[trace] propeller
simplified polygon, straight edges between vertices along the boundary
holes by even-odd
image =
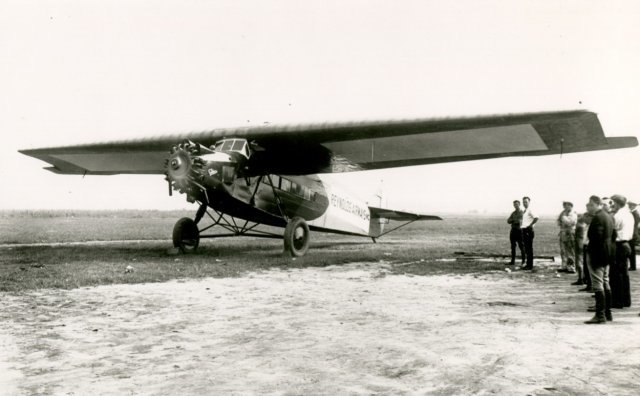
[[[194,143],[188,140],[185,140],[171,147],[169,156],[164,162],[165,178],[169,183],[171,188],[182,193],[192,194],[196,191],[192,181],[203,180],[204,176],[197,171],[204,166],[205,161],[197,156],[202,153],[202,147],[199,143]]]

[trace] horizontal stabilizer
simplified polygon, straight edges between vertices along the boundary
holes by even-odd
[[[443,220],[439,217],[434,215],[428,215],[406,212],[389,209],[373,207],[369,207],[372,219],[379,219],[381,218],[399,221],[411,221],[434,220]]]

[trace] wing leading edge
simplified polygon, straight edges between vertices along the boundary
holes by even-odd
[[[52,164],[48,169],[56,173],[67,174],[164,174],[164,162],[172,145],[187,139],[205,145],[210,145],[225,137],[244,138],[264,148],[259,157],[259,168],[266,173],[301,174],[361,170],[517,156],[535,156],[634,147],[639,144],[635,137],[606,137],[595,112],[573,111],[395,121],[236,128],[214,130],[206,132],[72,146],[21,150],[25,154]]]

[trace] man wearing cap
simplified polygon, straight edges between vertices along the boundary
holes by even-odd
[[[611,291],[608,278],[610,258],[614,253],[613,232],[613,220],[611,216],[603,210],[603,203],[600,197],[594,195],[589,198],[587,205],[588,212],[592,215],[592,219],[588,229],[587,235],[589,240],[588,249],[589,258],[588,264],[596,300],[595,313],[593,318],[585,322],[588,324],[600,324],[612,319],[611,310]]]
[[[522,200],[525,209],[521,226],[526,259],[526,265],[521,269],[528,270],[533,270],[533,240],[535,235],[533,228],[538,219],[538,218],[533,212],[530,207],[530,198],[525,195]]]
[[[638,206],[636,202],[628,201],[627,204],[632,215],[634,219],[634,231],[632,240],[630,241],[630,245],[631,251],[629,259],[630,264],[629,267],[629,271],[636,271],[636,246],[640,241],[638,227],[640,224],[640,215]]]
[[[631,251],[629,241],[633,240],[634,219],[627,207],[627,198],[621,195],[616,194],[611,197],[612,205],[612,211],[614,215],[615,245],[615,260],[610,270],[610,281],[612,296],[612,308],[621,308],[631,306],[631,298],[629,277],[628,270],[628,261]]]
[[[557,222],[560,229],[559,234],[559,239],[561,258],[561,267],[560,272],[576,273],[574,261],[575,257],[575,233],[577,221],[577,213],[573,209],[573,203],[566,201],[563,204],[563,210],[558,217]]]
[[[522,262],[523,266],[525,262],[525,256],[522,235],[521,227],[523,212],[520,206],[520,201],[516,200],[513,202],[514,210],[508,218],[507,223],[511,225],[510,235],[511,255],[511,260],[509,265],[515,265],[516,248],[516,244],[520,251],[520,255]]]

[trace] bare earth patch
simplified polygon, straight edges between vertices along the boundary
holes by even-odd
[[[614,323],[589,326],[581,323],[590,317],[585,308],[593,302],[589,294],[577,292],[578,287],[569,285],[575,276],[555,277],[550,269],[536,273],[494,272],[481,275],[412,276],[392,274],[388,263],[357,263],[340,266],[265,271],[241,277],[133,285],[103,286],[70,290],[46,290],[0,295],[0,389],[6,394],[59,394],[82,395],[123,394],[427,394],[637,395],[640,369],[640,318],[636,308],[614,311]]]

